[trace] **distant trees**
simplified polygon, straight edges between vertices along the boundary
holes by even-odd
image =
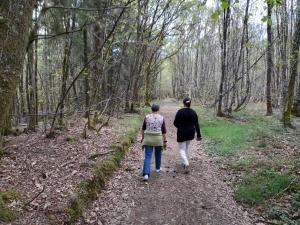
[[[123,111],[133,111],[141,104],[149,105],[158,91],[157,82],[161,69],[162,62],[170,56],[161,54],[167,38],[181,28],[178,18],[189,6],[184,1],[138,0],[113,1],[107,0],[100,1],[94,0],[70,0],[60,1],[48,0],[32,1],[15,1],[1,2],[0,20],[1,80],[1,128],[3,133],[11,120],[15,126],[21,123],[26,123],[29,130],[35,130],[39,122],[44,121],[44,128],[49,130],[53,133],[55,127],[62,127],[66,125],[65,117],[77,113],[84,115],[88,120],[88,127],[93,128],[91,120],[97,121],[97,115],[111,115]],[[20,15],[10,12],[22,9]],[[14,34],[15,30],[21,34]]]
[[[300,86],[296,74],[297,65],[296,54],[298,49],[294,44],[290,46],[289,43],[295,43],[296,32],[298,19],[293,16],[295,1],[261,0],[267,6],[266,15],[260,18],[261,22],[253,17],[254,10],[261,10],[259,3],[249,0],[241,2],[221,0],[214,9],[204,6],[198,9],[199,15],[184,19],[189,25],[184,32],[189,35],[178,54],[172,58],[173,66],[173,92],[176,97],[181,98],[185,95],[189,95],[195,99],[207,104],[215,106],[217,115],[222,116],[243,109],[249,101],[266,103],[266,115],[272,115],[274,110],[286,111],[288,98],[295,96],[295,100],[290,100],[289,108],[295,115],[299,115],[300,94],[299,87],[296,91],[292,85]],[[182,35],[177,40],[177,46],[181,45]]]
[[[298,20],[292,14],[295,7],[293,1],[260,0],[268,5],[268,10],[262,20],[266,23],[253,22],[253,11],[257,3],[251,0],[243,1],[220,0],[216,8],[211,8],[205,1],[143,0],[102,1],[92,0],[38,1],[6,1],[0,3],[0,105],[0,125],[2,134],[8,131],[12,124],[26,123],[29,130],[35,130],[39,122],[43,121],[45,129],[65,126],[65,117],[78,112],[88,119],[88,127],[93,128],[91,120],[96,120],[99,115],[111,115],[123,111],[134,112],[140,104],[147,105],[161,93],[162,65],[168,61],[172,82],[172,90],[165,91],[179,98],[188,95],[206,104],[216,106],[217,115],[222,116],[243,109],[249,101],[267,103],[267,115],[280,108],[285,112],[283,117],[288,125],[291,112],[299,116],[300,100],[300,86],[297,77],[297,38]],[[19,11],[23,13],[10,13]],[[293,43],[291,48],[289,42]]]

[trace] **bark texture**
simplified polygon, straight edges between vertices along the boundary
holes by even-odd
[[[300,44],[300,0],[297,0],[297,17],[295,25],[295,29],[293,39],[292,46],[290,54],[290,81],[289,79],[287,98],[285,102],[285,104],[283,116],[283,121],[285,126],[291,126],[291,115],[294,97],[294,93],[296,80],[298,71],[299,48]]]
[[[18,82],[19,75],[22,72],[24,59],[28,40],[28,32],[31,25],[32,12],[34,7],[35,0],[11,0],[9,1],[1,1],[0,4],[0,106],[0,132],[2,133],[5,129],[5,121],[7,120],[10,106],[12,102]]]
[[[273,49],[272,44],[273,40],[272,27],[271,21],[272,9],[273,8],[272,3],[268,1],[268,5],[267,14],[268,18],[267,29],[267,36],[268,44],[266,53],[267,61],[267,76],[266,81],[267,79],[266,88],[266,95],[267,111],[267,115],[272,115],[273,113],[272,106],[271,87],[273,71],[274,66],[273,59]]]

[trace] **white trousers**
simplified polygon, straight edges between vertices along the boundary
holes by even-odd
[[[179,151],[182,161],[183,164],[187,166],[189,165],[189,160],[188,162],[189,158],[188,153],[188,148],[191,141],[187,141],[183,142],[178,142],[179,147]]]

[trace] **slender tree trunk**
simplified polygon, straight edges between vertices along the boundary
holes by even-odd
[[[85,80],[85,118],[88,118],[88,122],[89,122],[90,112],[89,107],[90,109],[90,95],[89,76],[89,72],[87,67],[86,69],[84,78]],[[87,64],[88,62],[88,50],[87,35],[87,31],[85,28],[83,31],[84,53],[84,64]],[[90,125],[90,123],[87,124]]]
[[[36,120],[35,119],[35,111],[36,113],[35,106],[35,97],[34,90],[35,92],[34,75],[34,68],[33,70],[34,62],[34,52],[33,45],[30,45],[28,50],[27,53],[27,57],[26,76],[26,96],[27,102],[28,114],[27,119],[28,117],[27,126],[28,130],[35,131]]]
[[[64,53],[62,65],[62,74],[61,93],[61,99],[64,97],[67,89],[67,83],[69,72],[69,61],[71,50],[71,44],[70,46],[71,39],[70,41],[71,37],[69,36],[67,37],[66,37],[64,45]],[[64,125],[64,124],[63,120],[64,116],[65,101],[63,100],[60,106],[59,123],[59,124],[62,128]],[[66,20],[66,32],[68,32],[70,27],[70,19],[68,14],[65,16]]]
[[[155,55],[155,52],[152,52],[151,55],[150,59],[149,57],[147,64],[148,63],[146,68],[145,75],[145,104],[146,106],[150,106],[151,100],[151,89],[150,91],[151,87],[151,66],[153,62],[153,59]]]
[[[19,86],[19,94],[20,102],[19,100],[20,106],[19,105],[20,109],[20,115],[19,115],[21,118],[24,117],[25,113],[26,113],[25,106],[25,96],[24,85],[23,72],[20,73]]]
[[[34,67],[35,67],[34,70],[33,87],[34,105],[34,115],[33,115],[35,127],[36,126],[38,125],[38,66],[37,68],[38,61],[37,46],[37,42],[36,40],[35,48]]]
[[[300,117],[300,83],[299,81],[297,90],[296,94],[295,99],[293,106],[292,112],[295,116]]]
[[[226,78],[227,70],[226,61],[227,63],[227,32],[229,23],[230,15],[230,8],[225,9],[223,15],[223,38],[221,46],[222,48],[221,67],[221,79],[219,89],[219,95],[217,112],[217,116],[222,116],[224,115],[222,111],[223,96],[224,84]],[[229,0],[229,4],[230,4],[230,0]]]
[[[267,9],[267,15],[268,19],[267,24],[267,48],[266,52],[267,60],[267,69],[266,88],[266,93],[267,115],[271,115],[273,114],[272,105],[272,98],[271,93],[272,93],[271,89],[272,81],[272,77],[274,69],[273,57],[272,52],[273,54],[272,45],[273,39],[272,28],[271,19],[272,13],[272,9],[273,7],[271,2],[269,1],[267,1],[268,8]]]
[[[294,96],[294,92],[297,74],[298,72],[299,50],[300,42],[300,0],[297,0],[297,6],[296,19],[295,28],[294,32],[292,45],[290,55],[290,77],[288,87],[287,99],[286,99],[284,107],[283,120],[284,126],[292,126],[291,119],[291,114]]]
[[[286,0],[283,0],[282,5],[282,10],[281,29],[281,54],[281,65],[282,93],[282,101],[281,103],[283,106],[284,102],[283,102],[286,97],[287,93],[287,76],[288,68],[287,56],[287,52],[288,32],[288,20],[287,7],[286,3],[287,4]]]
[[[35,64],[34,73],[34,97],[35,101],[34,106],[35,111],[34,114],[34,120],[36,127],[38,124],[38,39],[36,39],[34,43],[35,43],[34,48],[34,66]],[[35,8],[35,16],[37,19],[37,8]],[[36,22],[37,24],[37,21]]]
[[[196,50],[196,54],[194,63],[194,67],[193,82],[194,83],[193,86],[194,89],[193,94],[195,98],[199,98],[201,96],[198,96],[198,81],[197,83],[198,77],[198,69],[199,53],[199,49],[200,47],[198,46],[200,44],[200,41],[198,41],[198,45],[197,45]]]

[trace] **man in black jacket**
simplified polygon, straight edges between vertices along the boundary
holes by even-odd
[[[181,158],[182,158],[183,166],[185,173],[189,172],[188,149],[189,143],[190,145],[191,140],[193,140],[195,136],[195,132],[197,132],[197,140],[201,140],[202,139],[198,121],[198,117],[196,112],[192,109],[190,108],[191,104],[191,99],[187,97],[183,100],[184,108],[180,109],[176,114],[174,122],[174,125],[177,129],[177,141],[179,145],[179,150]]]

